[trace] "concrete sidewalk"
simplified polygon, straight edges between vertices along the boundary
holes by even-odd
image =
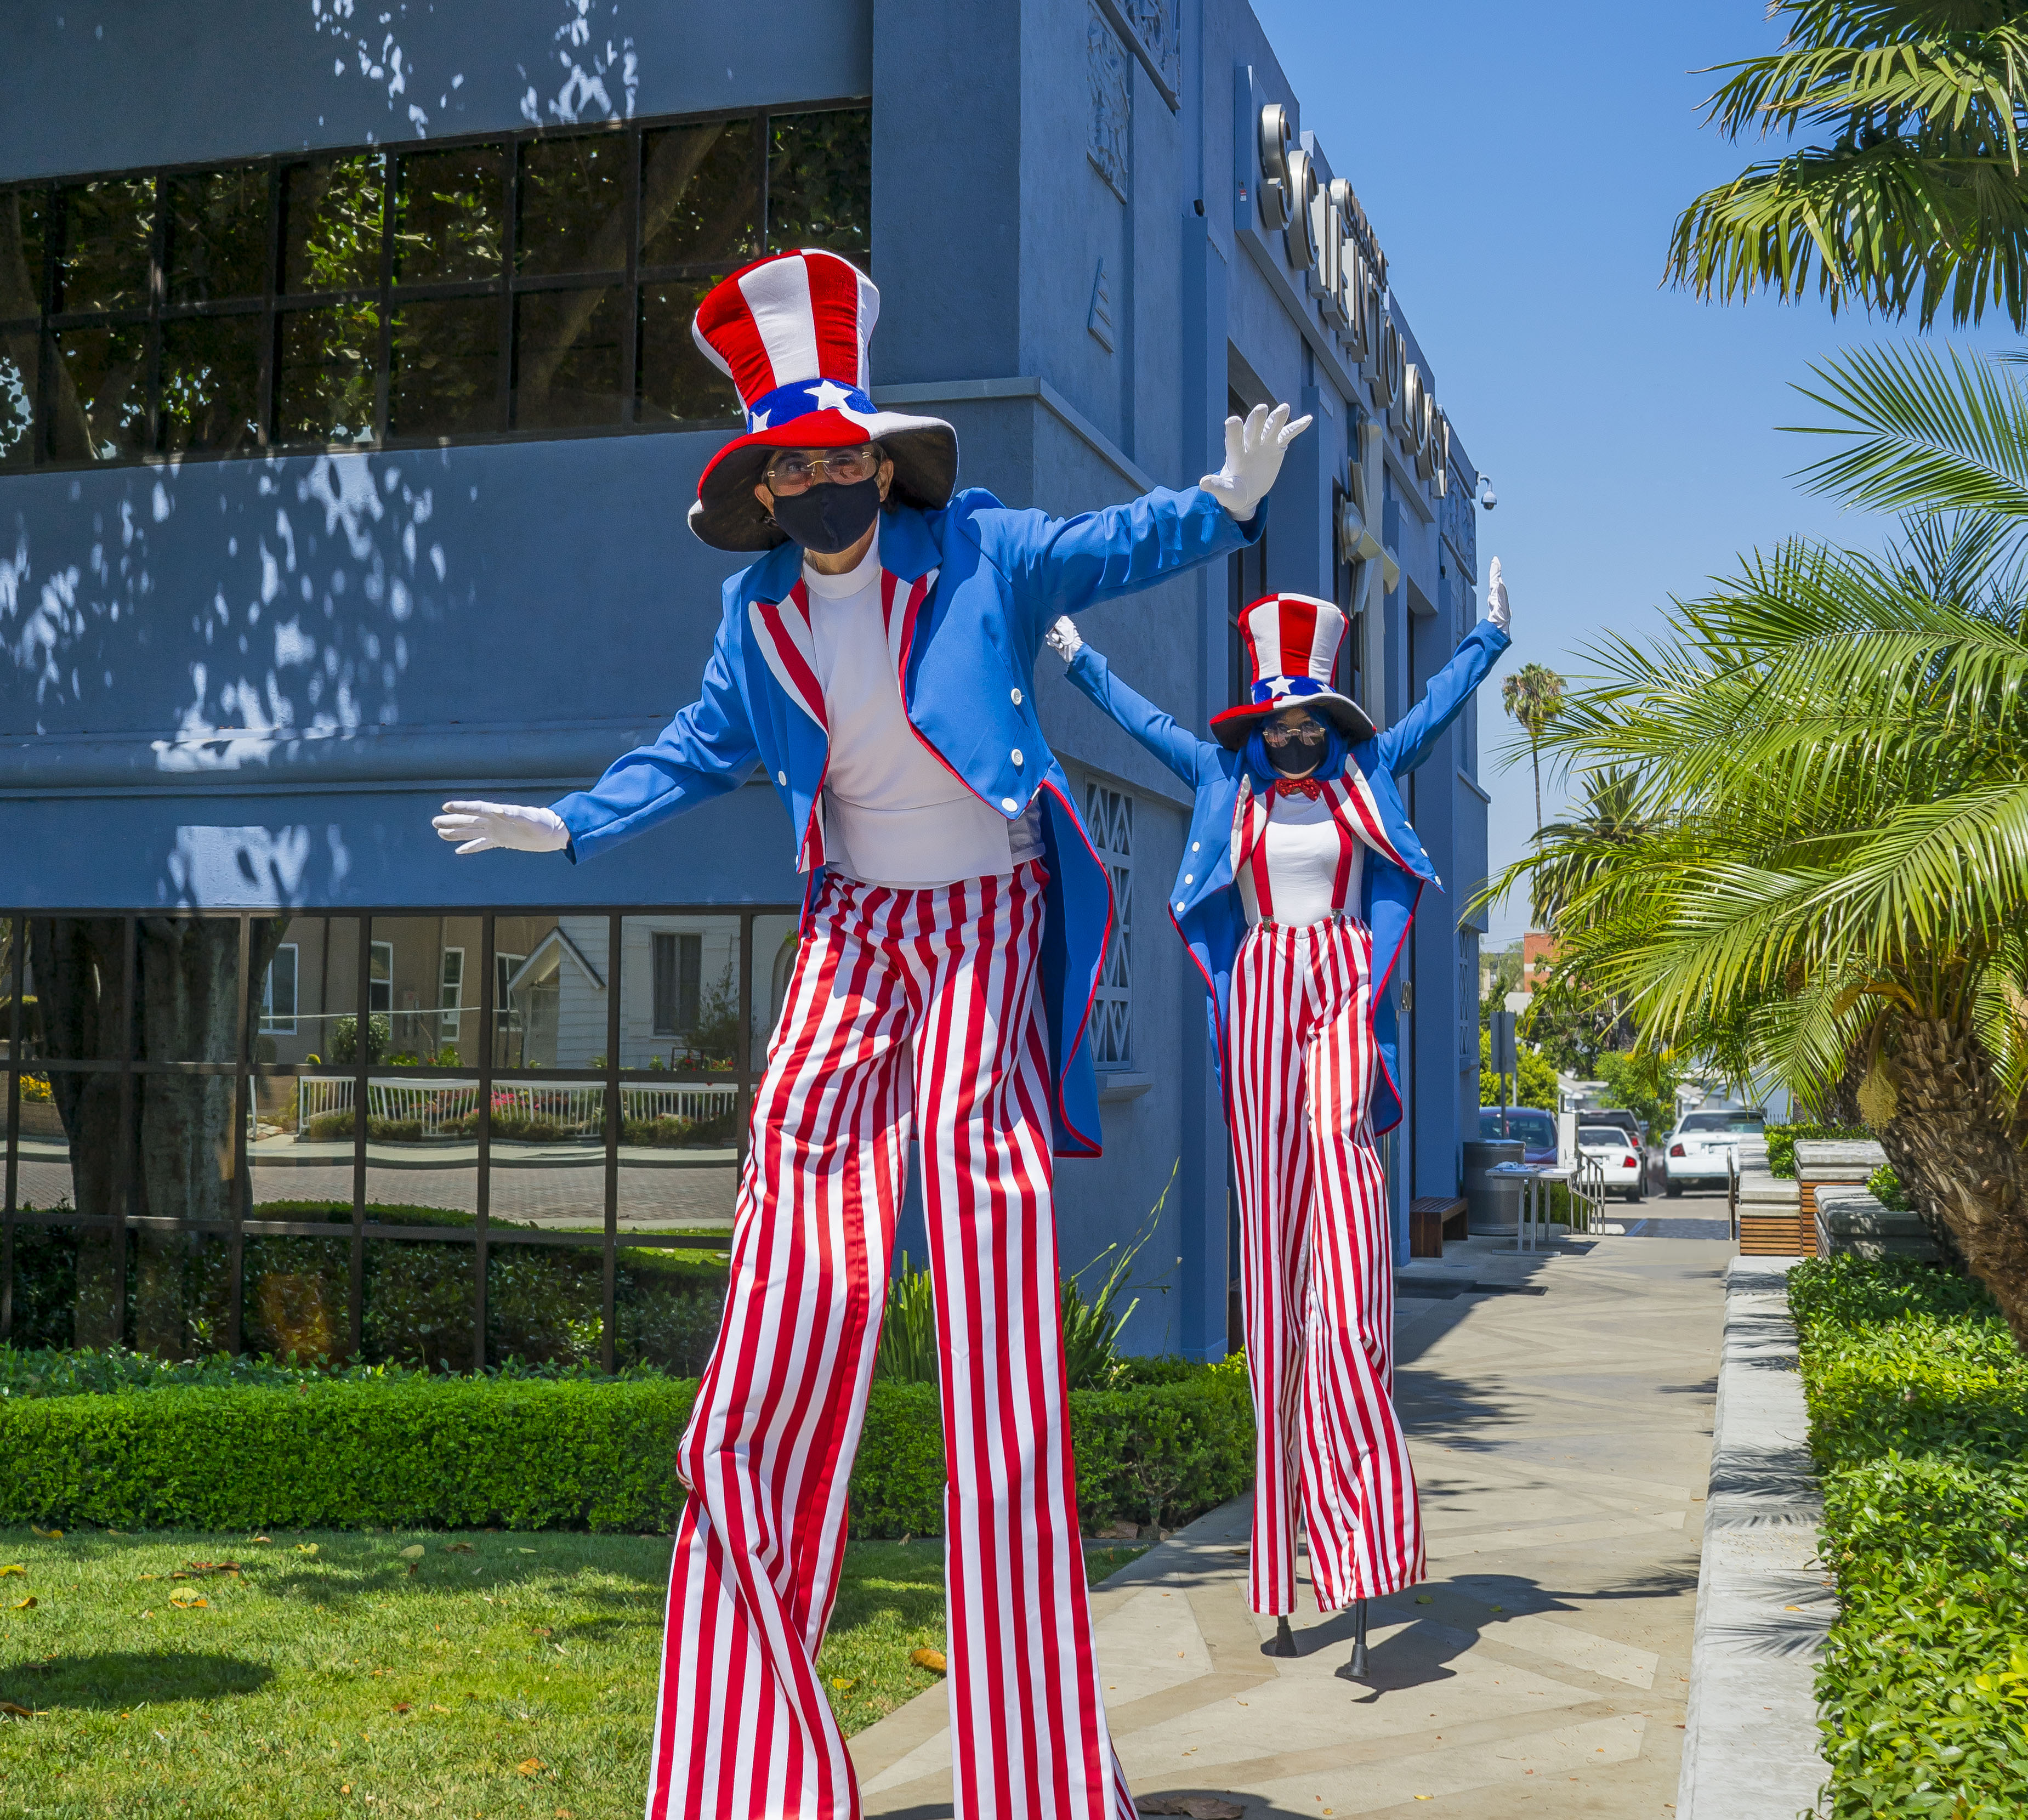
[[[1224,1506],[1151,1551],[1094,1595],[1112,1734],[1138,1797],[1216,1794],[1249,1816],[1404,1815],[1670,1817],[1677,1789],[1729,1244],[1714,1240],[1626,1236],[1520,1258],[1485,1240],[1449,1248],[1446,1275],[1480,1287],[1404,1298],[1399,1305],[1399,1401],[1410,1430],[1429,1539],[1430,1582],[1371,1607],[1372,1673],[1363,1685],[1342,1678],[1351,1648],[1351,1614],[1319,1615],[1305,1588],[1295,1620],[1301,1656],[1283,1661],[1263,1653],[1274,1625],[1245,1608],[1245,1502]],[[851,1740],[870,1816],[932,1820],[951,1813],[945,1695],[934,1689]]]

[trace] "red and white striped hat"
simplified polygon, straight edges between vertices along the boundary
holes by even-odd
[[[1212,717],[1213,734],[1230,750],[1240,750],[1260,722],[1283,708],[1298,706],[1331,722],[1354,742],[1370,737],[1378,730],[1363,708],[1333,687],[1333,669],[1347,623],[1343,612],[1330,602],[1299,594],[1282,593],[1260,598],[1245,609],[1238,624],[1254,669],[1250,701]]]
[[[878,410],[870,400],[868,343],[877,320],[879,298],[873,282],[846,259],[827,250],[807,250],[765,258],[728,276],[705,295],[693,321],[693,337],[707,358],[732,379],[747,415],[747,432],[725,446],[705,469],[689,518],[693,530],[706,543],[729,550],[767,550],[785,540],[753,494],[773,451],[785,448],[846,448],[877,440],[895,463],[891,496],[928,510],[947,505],[957,477],[957,446],[955,429],[942,421]]]

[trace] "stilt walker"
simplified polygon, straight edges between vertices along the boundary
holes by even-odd
[[[1377,1139],[1401,1121],[1395,1013],[1389,988],[1423,887],[1438,880],[1405,814],[1394,780],[1419,766],[1508,644],[1507,593],[1495,561],[1488,590],[1489,611],[1407,717],[1383,733],[1330,682],[1345,619],[1332,602],[1286,593],[1254,602],[1241,621],[1255,671],[1251,701],[1212,718],[1216,743],[1200,739],[1119,680],[1065,617],[1049,634],[1075,685],[1193,788],[1195,814],[1169,910],[1204,977],[1226,1092],[1239,1203],[1244,1333],[1257,1429],[1249,1590],[1255,1611],[1277,1617],[1279,1652],[1293,1655],[1297,1518],[1301,1514],[1319,1609],[1357,1605],[1353,1673],[1366,1672],[1365,1603],[1424,1577],[1423,1543],[1414,1474],[1393,1399],[1392,1226]]]
[[[1052,1156],[1097,1155],[1097,1088],[1084,1033],[1112,913],[1109,882],[1035,717],[1031,666],[1049,624],[1068,604],[1096,606],[1255,542],[1286,444],[1308,423],[1263,410],[1240,426],[1225,469],[1201,483],[1062,521],[953,487],[958,449],[947,423],[878,410],[866,392],[878,291],[845,259],[809,250],[762,260],[715,287],[698,310],[695,339],[738,386],[748,428],[706,465],[689,521],[715,548],[767,553],[724,584],[723,613],[697,701],[587,791],[547,808],[454,801],[436,825],[459,849],[564,850],[577,861],[736,787],[760,766],[788,812],[805,885],[799,954],[756,1099],[735,1215],[727,1308],[677,1461],[690,1494],[676,1535],[646,1811],[651,1820],[856,1820],[862,1809],[850,1760],[815,1670],[846,1541],[846,1488],[863,1421],[911,1134],[919,1135],[938,1336],[946,1454],[949,1674],[956,1813],[965,1820],[1126,1820],[1134,1810],[1109,1743],[1092,1643],[1065,1400],[1051,1199]]]

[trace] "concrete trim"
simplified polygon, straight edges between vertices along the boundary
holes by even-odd
[[[1045,379],[1038,375],[979,380],[945,381],[872,387],[871,397],[882,408],[1028,398],[1035,400],[1142,493],[1159,484]]]
[[[1814,1812],[1825,1771],[1818,1744],[1813,1670],[1836,1607],[1816,1556],[1821,1499],[1811,1454],[1794,1329],[1787,1313],[1786,1279],[1796,1258],[1734,1258],[1726,1270],[1726,1310],[1700,1576],[1684,1752],[1677,1803],[1678,1820],[1791,1820],[1798,1811]]]

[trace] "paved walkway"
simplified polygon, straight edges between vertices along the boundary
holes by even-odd
[[[1589,1815],[1669,1819],[1677,1791],[1727,1255],[1723,1203],[1668,1203],[1671,1229],[1694,1221],[1708,1236],[1662,1237],[1641,1230],[1523,1258],[1482,1239],[1457,1246],[1399,1303],[1400,1399],[1421,1480],[1431,1581],[1371,1608],[1371,1674],[1363,1685],[1343,1677],[1352,1646],[1350,1614],[1319,1616],[1305,1592],[1295,1620],[1301,1656],[1283,1661],[1263,1653],[1274,1626],[1245,1609],[1244,1501],[1223,1507],[1151,1551],[1094,1596],[1110,1718],[1127,1773],[1139,1797],[1217,1795],[1257,1820],[1300,1815],[1458,1815],[1482,1820]],[[870,1817],[934,1820],[950,1812],[944,1692],[935,1689],[853,1740]]]

